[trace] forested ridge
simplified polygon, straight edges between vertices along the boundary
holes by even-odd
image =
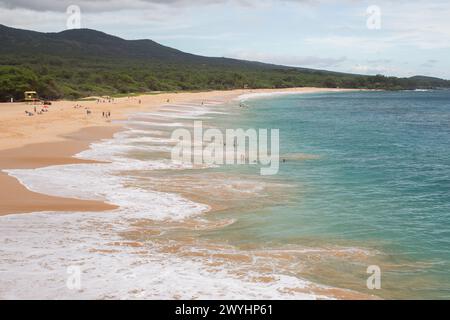
[[[316,87],[385,89],[390,90],[445,88],[450,88],[450,81],[436,78],[418,76],[409,78],[386,77],[382,75],[368,76],[290,67],[233,59],[204,57],[190,54],[171,48],[163,46],[151,40],[126,40],[97,31],[86,29],[69,30],[57,33],[45,33],[16,29],[0,25],[0,101],[7,101],[11,98],[22,99],[24,90],[36,90],[41,97],[48,99],[74,99],[88,96],[139,93],[154,91],[207,90],[219,90],[243,88],[282,88],[312,86]]]

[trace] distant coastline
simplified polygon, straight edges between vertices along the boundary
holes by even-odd
[[[67,30],[59,33],[43,33],[17,29],[0,25],[0,80],[2,84],[0,91],[0,101],[21,100],[25,90],[34,90],[43,99],[78,99],[95,95],[104,96],[123,95],[139,92],[250,89],[282,89],[301,87],[317,87],[334,88],[399,90],[412,89],[450,88],[450,81],[433,77],[419,76],[401,78],[382,75],[363,75],[270,64],[253,61],[198,56],[167,47],[150,40],[126,40],[94,30],[86,29]],[[33,46],[29,45],[29,39],[33,39]]]

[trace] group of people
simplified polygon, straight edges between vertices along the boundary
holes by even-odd
[[[36,114],[40,115],[44,113],[49,111],[47,108],[47,106],[44,107],[39,110],[38,109],[35,105],[34,108],[34,113],[27,110],[25,110],[25,114],[28,116],[33,116]],[[92,111],[87,107],[83,107],[82,105],[78,104],[77,104],[72,108],[77,109],[84,108],[86,111],[86,115],[91,115],[92,113]],[[102,113],[102,117],[107,119],[111,117],[111,112],[109,111],[105,112],[104,110]]]
[[[97,99],[97,104],[102,103],[114,103],[114,98],[109,98],[109,97],[107,98]]]
[[[137,104],[142,104],[142,100],[134,97],[127,96],[126,99],[128,101],[136,101],[139,103]]]
[[[87,114],[88,116],[92,114],[92,110],[88,107],[83,107],[82,105],[76,104],[74,107],[75,109],[84,108],[86,112],[86,116]],[[110,118],[111,116],[111,112],[109,111],[105,112],[104,110],[102,113],[102,117],[105,118]]]
[[[34,113],[27,110],[25,110],[25,114],[28,116],[34,116],[36,114],[40,115],[44,113],[49,111],[45,106],[45,108],[41,108],[39,111],[35,105],[34,107]]]
[[[86,111],[86,115],[88,115],[92,114],[92,111],[87,107],[83,107],[82,105],[78,104],[77,104],[72,108],[77,109],[79,109],[84,108]]]

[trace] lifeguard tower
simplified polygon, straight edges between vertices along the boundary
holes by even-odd
[[[25,93],[24,91],[24,96],[25,102],[30,103],[35,103],[39,101],[38,95],[36,91],[26,91]]]

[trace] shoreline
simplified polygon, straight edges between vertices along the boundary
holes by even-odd
[[[155,110],[167,104],[177,104],[200,102],[206,100],[216,100],[221,103],[227,103],[249,95],[253,97],[277,94],[289,94],[356,91],[344,89],[309,88],[290,88],[286,89],[263,89],[197,92],[193,93],[166,93],[119,98],[115,99],[111,102],[83,101],[58,101],[53,103],[49,112],[42,115],[26,116],[24,111],[34,109],[29,105],[22,103],[0,103],[1,126],[8,129],[0,133],[0,200],[2,204],[0,208],[0,216],[5,215],[49,211],[70,211],[93,212],[114,210],[118,207],[101,201],[95,201],[55,197],[31,191],[17,179],[8,175],[4,170],[13,169],[34,169],[56,165],[84,163],[96,163],[75,158],[74,155],[89,148],[90,144],[99,140],[112,138],[114,134],[123,128],[122,124],[118,123],[129,115],[137,112]],[[111,112],[111,118],[106,119],[102,116],[102,112]],[[86,109],[91,110],[91,115],[86,115]],[[74,105],[82,105],[75,109]]]
[[[17,215],[11,218],[21,226],[25,225],[27,221],[38,228],[50,213],[45,211],[55,211],[55,225],[47,230],[55,230],[35,237],[39,241],[56,236],[59,228],[58,221],[71,221],[82,214],[82,220],[89,224],[90,221],[100,228],[106,220],[106,228],[100,233],[102,238],[106,232],[113,237],[109,240],[104,239],[102,246],[91,244],[82,240],[82,245],[86,247],[87,252],[107,253],[113,257],[115,253],[119,254],[124,247],[137,248],[144,248],[145,239],[151,239],[156,231],[161,235],[161,230],[170,231],[175,226],[179,226],[177,220],[171,221],[150,222],[138,214],[134,216],[123,215],[122,208],[128,208],[120,202],[112,202],[118,205],[113,206],[101,201],[88,201],[55,197],[50,197],[30,191],[12,176],[9,182],[14,181],[15,185],[24,188],[22,195],[11,197],[11,187],[8,194],[1,195],[10,202],[1,209],[7,212],[2,215],[32,212],[36,215]],[[156,254],[167,254],[175,259],[181,257],[186,258],[187,263],[195,261],[203,255],[213,254],[217,259],[217,267],[221,262],[232,264],[227,271],[237,278],[232,281],[244,281],[245,285],[262,290],[260,294],[267,294],[276,296],[280,294],[305,299],[369,299],[374,298],[362,293],[321,285],[299,277],[289,278],[293,282],[287,287],[290,292],[282,292],[270,291],[270,285],[277,285],[284,286],[276,278],[263,276],[266,272],[265,266],[260,266],[261,278],[247,278],[241,275],[240,268],[247,268],[246,261],[254,254],[267,258],[274,254],[273,258],[277,257],[278,252],[267,252],[261,253],[242,250],[219,243],[206,245],[189,238],[184,239],[176,237],[172,240],[169,235],[168,239],[158,237],[155,243],[160,243],[158,249],[151,254],[152,258]],[[17,148],[0,150],[0,168],[9,170],[18,169],[45,168],[56,165],[79,164],[88,164],[79,175],[65,176],[63,172],[64,182],[77,181],[76,177],[81,176],[86,172],[92,172],[86,168],[95,163],[116,163],[108,157],[84,157],[95,160],[84,160],[72,157],[84,150],[90,150],[89,146],[96,141],[109,139],[116,133],[122,130],[123,126],[113,123],[109,126],[101,126],[87,127],[70,134],[62,134],[54,138],[59,141],[41,143],[34,143]],[[211,96],[206,100],[201,99],[193,100],[192,96],[181,102],[171,102],[171,105],[186,103],[194,104],[199,106],[201,102],[225,105],[240,96],[241,92],[232,92],[224,96]],[[206,228],[219,228],[229,220],[213,222],[204,225],[193,216],[187,215],[188,219],[182,223],[188,223],[183,227]],[[126,232],[117,234],[108,228],[117,219],[122,222],[124,217],[133,218],[134,222]],[[188,189],[168,190],[168,192],[180,195],[193,203],[204,203],[192,198],[196,194],[186,195],[184,191]],[[162,212],[168,211],[170,218],[173,213],[171,207],[166,200],[159,200],[161,196],[157,196],[154,200],[161,205]],[[92,181],[93,188],[87,188],[89,193],[85,199],[90,199],[89,195],[98,190],[104,190]],[[327,91],[322,89],[301,89],[301,93],[313,93]],[[31,190],[37,190],[33,180],[27,180],[25,176],[24,181]],[[146,105],[146,109],[150,112],[166,104]],[[106,211],[118,208],[116,211],[102,215],[95,215],[94,211]],[[146,248],[132,254],[149,254]],[[84,191],[83,184],[75,183],[76,189]],[[58,168],[54,168],[53,174],[47,176],[47,179],[58,174]],[[75,231],[83,225],[71,222]],[[56,212],[73,211],[73,215],[69,214],[56,214]],[[64,194],[70,196],[78,193],[73,188],[73,192]],[[41,185],[42,189],[46,189],[45,179]],[[97,263],[97,255],[92,255],[92,259]],[[181,252],[172,251],[178,246]],[[170,179],[176,186],[177,180]],[[48,189],[48,194],[52,194],[52,189]],[[286,257],[290,257],[289,252],[285,252]],[[205,265],[206,270],[213,266]],[[218,251],[211,253],[215,247]],[[98,177],[91,173],[90,177]],[[18,212],[10,212],[13,208]],[[27,203],[22,201],[25,196]],[[18,180],[23,178],[18,174]],[[44,211],[44,215],[37,214]],[[98,239],[96,234],[93,239]],[[263,95],[269,94],[264,91]],[[39,199],[35,197],[45,197]],[[53,223],[51,218],[49,223]],[[102,150],[100,145],[100,154]],[[88,182],[87,186],[92,184]]]
[[[106,211],[118,208],[117,206],[98,201],[82,200],[70,198],[55,197],[31,191],[17,179],[9,175],[3,170],[16,169],[33,169],[50,166],[59,165],[90,163],[97,163],[94,161],[84,160],[75,158],[74,155],[86,149],[93,141],[109,138],[115,133],[119,131],[119,127],[86,127],[77,132],[64,136],[65,141],[32,144],[22,147],[12,149],[0,150],[0,201],[2,205],[0,208],[0,216],[10,214],[29,213],[47,211],[78,211],[85,212]]]

